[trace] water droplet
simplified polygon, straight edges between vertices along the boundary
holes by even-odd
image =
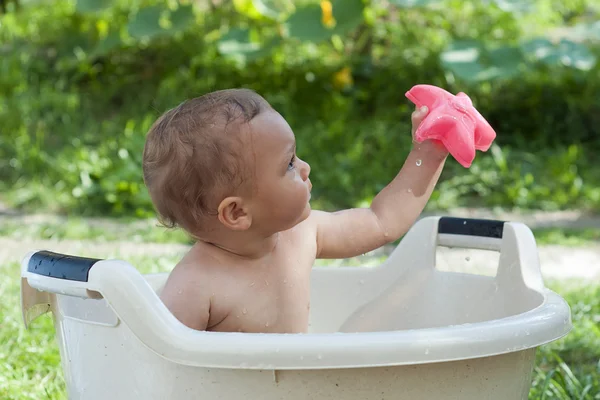
[[[304,356],[300,356],[300,360],[304,360]]]
[[[266,322],[265,325],[265,327],[269,327],[269,322]]]
[[[412,193],[412,189],[410,188],[408,188],[407,191],[408,193]]]
[[[361,279],[359,282],[362,286],[365,282],[365,281]]]
[[[317,357],[318,360],[322,360],[323,358],[323,357],[320,353]]]
[[[251,282],[249,286],[252,287],[255,285],[255,282],[252,282],[252,284]]]
[[[284,279],[283,282],[285,284],[287,284],[287,279]]]
[[[416,162],[416,166],[421,166],[422,164],[422,160],[418,159]]]
[[[428,354],[429,354],[430,351],[428,347],[425,351],[426,356]]]
[[[242,314],[246,315],[247,314],[247,310],[248,309],[244,308],[243,307]]]
[[[184,291],[180,289],[179,291],[178,289],[178,294],[182,294],[183,292]]]
[[[236,319],[237,317],[239,320],[240,316],[241,315],[236,315]]]
[[[265,281],[265,285],[268,286],[269,286],[269,283],[266,279]]]
[[[467,223],[467,221],[463,221],[463,225],[466,225]]]
[[[471,259],[468,255],[465,259],[468,263]]]
[[[525,331],[526,336],[530,336],[530,332],[529,331]]]

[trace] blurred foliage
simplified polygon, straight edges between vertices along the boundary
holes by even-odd
[[[297,135],[299,154],[311,162],[315,202],[324,208],[353,206],[368,201],[396,175],[410,146],[410,103],[403,94],[416,83],[439,85],[453,92],[465,91],[498,132],[497,144],[486,154],[480,153],[469,171],[450,161],[429,206],[443,209],[459,204],[553,209],[571,207],[600,208],[600,172],[593,161],[600,144],[600,84],[597,42],[600,38],[599,3],[593,0],[475,0],[335,0],[331,1],[253,0],[164,0],[83,0],[40,2],[31,0],[7,3],[0,19],[0,189],[13,204],[30,208],[51,207],[78,213],[147,216],[152,210],[141,176],[141,155],[146,131],[159,114],[187,98],[226,87],[250,87],[263,95],[285,116]]]

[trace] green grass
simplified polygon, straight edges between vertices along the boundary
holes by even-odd
[[[25,330],[20,316],[19,283],[19,270],[17,262],[0,266],[0,292],[4,300],[0,303],[0,360],[4,360],[0,364],[0,399],[67,399],[64,394],[65,388],[58,350],[54,337],[54,331],[51,319],[46,316],[35,322],[35,329],[31,333]]]
[[[554,283],[549,285],[554,290],[565,297],[571,307],[574,328],[569,335],[555,342],[541,347],[537,355],[536,370],[529,399],[554,399],[565,400],[569,399],[596,400],[600,399],[600,285]]]
[[[596,228],[574,229],[551,228],[535,229],[533,231],[538,245],[547,245],[554,244],[566,246],[583,246],[600,242],[600,227]]]
[[[18,239],[27,239],[80,240],[91,240],[104,242],[119,241],[161,243],[176,243],[187,244],[191,243],[187,234],[178,229],[170,230],[158,225],[157,221],[150,219],[144,220],[108,219],[88,219],[77,217],[65,219],[54,217],[44,218],[24,224],[19,218],[3,217],[0,224],[0,236],[8,236]]]
[[[180,229],[170,230],[158,225],[156,221],[152,219],[138,220],[129,220],[121,218],[105,219],[89,219],[78,217],[63,218],[53,217],[42,218],[25,224],[18,218],[0,217],[0,236],[9,236],[13,238],[22,239],[30,238],[35,239],[71,240],[118,241],[191,244],[191,239]],[[598,243],[600,239],[600,227],[579,229],[547,228],[533,229],[538,245],[544,245],[583,246]]]
[[[15,260],[0,265],[0,290],[3,300],[0,304],[0,359],[4,360],[0,365],[0,399],[66,399],[65,386],[51,318],[47,315],[35,321],[29,331],[25,330],[21,320],[19,297],[19,265]],[[536,367],[529,399],[542,400],[558,399],[563,400],[581,399],[586,400],[600,400],[600,284],[586,285],[582,283],[550,282],[549,286],[567,299],[572,309],[574,329],[567,337],[541,347],[537,354]],[[101,237],[103,241],[130,239],[135,235],[140,236],[134,240],[145,241],[150,238],[163,242],[186,242],[185,238],[177,237],[175,232],[167,232],[159,228],[153,228],[151,223],[130,221],[125,230],[118,233],[103,230],[106,226],[96,225],[92,222],[77,219],[61,224],[49,222],[24,226],[8,226],[1,223],[0,234],[22,239],[44,237],[51,238],[88,239]],[[124,258],[143,272],[167,271],[176,261],[175,256],[153,257]],[[540,237],[551,238],[558,233],[553,230],[547,230]],[[563,232],[561,238],[577,237],[568,232]],[[579,235],[593,239],[597,233]],[[374,258],[372,262],[377,263],[379,259]]]

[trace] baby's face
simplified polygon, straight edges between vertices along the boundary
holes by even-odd
[[[249,160],[254,167],[254,186],[255,190],[252,203],[253,211],[253,224],[258,223],[261,229],[270,232],[276,232],[289,229],[308,217],[310,213],[310,193],[312,186],[309,178],[310,166],[295,155],[296,145],[295,137],[289,125],[281,115],[274,111],[267,111],[260,114],[250,122],[251,132],[246,143],[250,152]]]

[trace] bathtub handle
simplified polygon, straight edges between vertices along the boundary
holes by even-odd
[[[535,238],[531,230],[523,223],[492,220],[449,217],[440,217],[437,224],[437,246],[442,246],[496,251],[500,253],[499,263],[496,278],[499,284],[513,285],[518,281],[528,287],[540,291],[544,288]]]
[[[40,250],[29,252],[24,258],[21,265],[21,305],[22,317],[26,327],[35,319],[49,311],[55,294],[68,295],[77,297],[98,299],[103,297],[89,278],[92,267],[103,260],[69,255]]]
[[[44,250],[30,253],[30,256],[26,258],[23,268],[27,273],[27,279],[28,283],[32,288],[58,294],[66,294],[79,297],[88,298],[92,298],[99,297],[99,294],[90,288],[88,283],[89,273],[93,266],[103,260],[99,259],[68,255]]]
[[[500,251],[502,243],[505,222],[496,220],[479,219],[448,217],[441,217],[438,222],[437,245],[441,246]]]

